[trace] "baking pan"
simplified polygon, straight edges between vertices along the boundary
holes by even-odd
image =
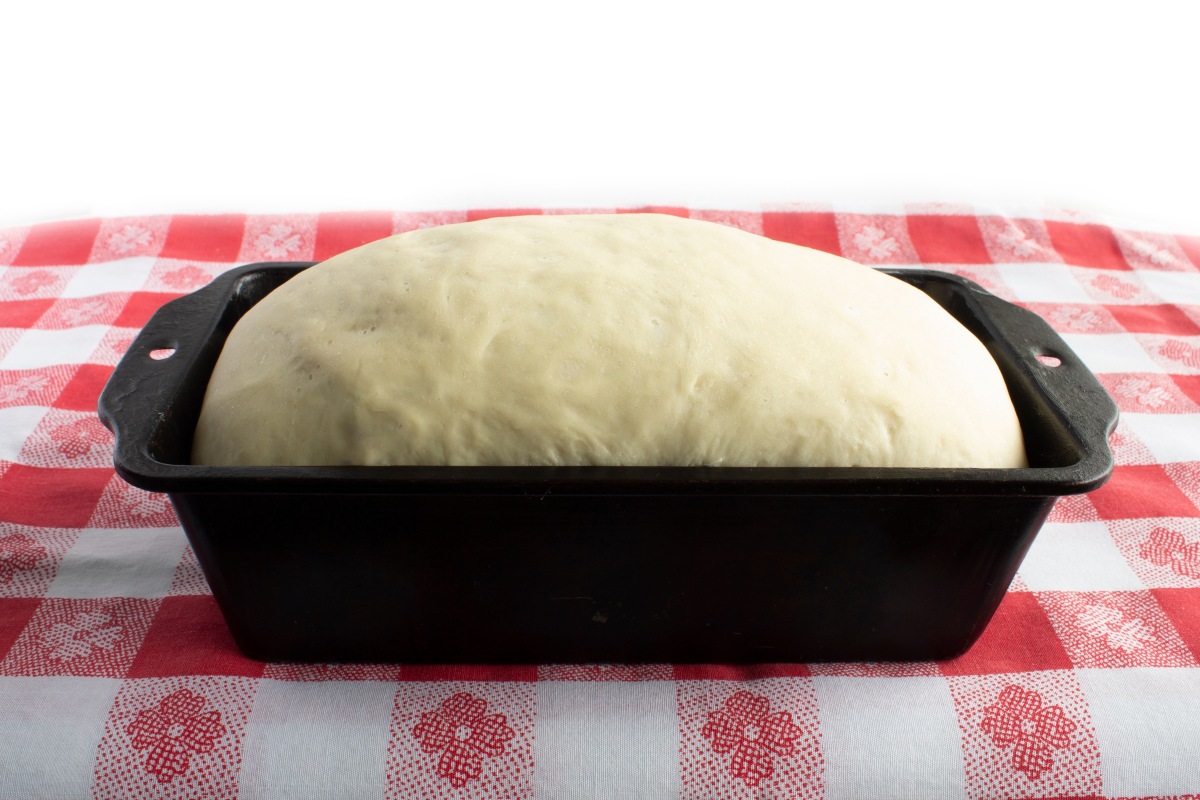
[[[1110,476],[1113,464],[1107,441],[1118,411],[1096,379],[1043,320],[957,276],[931,271],[889,271],[932,297],[984,342],[1001,368],[1024,429],[1031,467],[1020,469],[473,467],[214,467],[189,464],[192,435],[210,374],[229,330],[246,310],[309,264],[289,263],[242,266],[160,309],[132,344],[100,397],[99,416],[116,435],[115,468],[136,487],[168,493],[236,642],[252,658],[289,661],[393,661],[447,663],[874,661],[944,659],[964,652],[982,632],[1057,497],[1094,490]]]

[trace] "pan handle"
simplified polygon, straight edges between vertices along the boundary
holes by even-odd
[[[1006,380],[1030,383],[1052,400],[1061,422],[1075,440],[1070,449],[1082,449],[1083,455],[1072,467],[1076,492],[1087,492],[1102,485],[1111,474],[1115,462],[1107,440],[1117,424],[1119,412],[1115,402],[1082,360],[1044,319],[1035,313],[1005,300],[967,281],[970,289],[969,298],[984,311],[980,316],[981,324],[990,329],[988,339],[1006,344],[1010,348],[1007,353],[992,352],[1005,373]]]
[[[310,263],[253,264],[226,271],[203,288],[173,300],[161,307],[140,331],[116,367],[98,399],[98,413],[102,423],[115,435],[114,464],[117,471],[130,484],[154,491],[189,465],[192,429],[199,414],[207,381],[230,329],[253,302]]]

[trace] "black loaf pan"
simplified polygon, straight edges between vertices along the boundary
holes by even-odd
[[[1026,469],[729,468],[207,467],[188,464],[193,431],[212,368],[232,326],[250,307],[309,264],[253,264],[232,270],[197,292],[170,302],[151,319],[119,364],[99,400],[100,419],[116,434],[115,470],[136,487],[168,493],[237,644],[252,658],[291,661],[395,661],[445,663],[878,661],[944,659],[964,652],[980,636],[1057,497],[1094,490],[1110,476],[1113,462],[1107,442],[1118,411],[1091,373],[1042,319],[956,276],[930,271],[891,272],[934,298],[984,342],[1000,366],[1023,425],[1031,466]],[[150,351],[170,348],[175,354],[156,361]],[[1037,356],[1058,358],[1059,366],[1047,366]]]

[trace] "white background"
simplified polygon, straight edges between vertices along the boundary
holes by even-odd
[[[1175,232],[1200,232],[1200,39],[1200,4],[1192,2],[792,2],[516,1],[392,3],[225,0],[185,3],[115,1],[106,3],[6,3],[0,14],[0,226],[82,216],[191,211],[278,211],[666,204],[725,207],[796,201],[884,207],[902,201],[964,202],[999,210],[1080,209]]]

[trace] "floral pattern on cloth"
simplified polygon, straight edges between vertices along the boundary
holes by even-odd
[[[159,605],[159,600],[140,598],[85,598],[45,597],[38,603],[24,630],[0,660],[0,675],[21,676],[71,676],[122,679],[128,674]]]
[[[33,269],[16,272],[11,272],[5,275],[6,286],[0,284],[0,299],[7,295],[13,296],[17,299],[33,298],[35,296],[50,296],[49,288],[58,286],[63,279],[61,275],[48,269]]]
[[[134,257],[154,257],[160,252],[167,238],[170,220],[159,216],[140,216],[103,219],[97,232],[89,261],[116,260]]]
[[[843,257],[869,265],[884,264],[909,264],[918,262],[919,258],[909,237],[906,224],[902,219],[868,215],[840,214],[835,218]]]
[[[793,676],[749,680],[733,684],[703,679],[679,681],[676,688],[679,715],[682,798],[697,800],[719,797],[723,800],[750,800],[763,797],[822,798],[825,792],[825,756],[822,747],[817,696],[811,677]]]
[[[142,710],[126,729],[134,749],[147,751],[144,769],[161,783],[169,783],[177,777],[187,774],[192,755],[212,752],[218,740],[226,735],[227,730],[221,721],[221,712],[212,709],[205,711],[208,699],[185,689],[180,689],[163,698],[156,706]]]
[[[1011,762],[1014,769],[1024,773],[1030,780],[1035,780],[1054,767],[1053,750],[1069,747],[1072,735],[1078,724],[1067,717],[1060,706],[1044,706],[1041,695],[1035,691],[1028,691],[1017,685],[1009,685],[1002,690],[995,704],[987,707],[980,728],[991,736],[993,743],[1005,749],[1014,744]]]
[[[21,404],[28,401],[32,395],[46,388],[51,383],[47,376],[39,374],[22,374],[0,373],[0,407]]]
[[[387,754],[385,799],[404,800],[418,796],[424,800],[489,800],[502,797],[508,800],[531,800],[534,796],[534,748],[536,701],[536,684],[531,681],[474,681],[408,680],[400,678],[393,704]]]
[[[286,258],[294,251],[298,250],[301,244],[301,237],[288,226],[280,224],[270,225],[267,231],[258,235],[254,241],[254,245],[264,256],[274,258]]]
[[[1173,236],[1143,231],[1138,232],[1114,230],[1114,237],[1127,262],[1133,269],[1144,269],[1160,271],[1185,271],[1189,269],[1189,259]]]
[[[1163,516],[1102,521],[1123,559],[1143,587],[1150,590],[1167,588],[1200,589],[1200,547],[1200,518],[1173,516]],[[1193,476],[1181,475],[1175,480],[1195,480],[1200,477],[1200,462],[1167,465],[1166,472],[1193,470]],[[1193,502],[1200,503],[1200,493],[1191,488]]]
[[[128,301],[129,293],[113,293],[94,297],[72,298],[61,298],[54,302],[36,322],[37,329],[45,330],[62,330],[89,325],[111,325],[118,317]]]
[[[100,609],[76,614],[70,622],[58,622],[39,634],[38,638],[41,645],[47,652],[50,658],[61,660],[71,660],[89,655],[97,648],[110,652],[125,636],[123,625],[113,624],[114,615],[106,611]]]
[[[1153,529],[1148,539],[1141,544],[1138,552],[1142,558],[1157,566],[1168,566],[1177,575],[1200,580],[1200,541],[1188,541],[1180,532],[1161,526]]]
[[[47,557],[47,551],[33,539],[24,534],[19,533],[0,537],[0,584],[5,584],[13,582],[17,570],[32,570],[37,567],[40,562]]]
[[[1055,250],[1052,241],[1045,225],[1042,221],[1034,219],[1017,219],[995,216],[982,216],[977,219],[986,249],[996,262],[1062,262],[1061,258]]]
[[[966,797],[1070,797],[1100,795],[1102,788],[1101,756],[1087,696],[1072,670],[1062,670],[953,676],[946,679],[958,718],[962,740]]]
[[[720,754],[732,753],[729,772],[748,786],[758,786],[761,781],[774,773],[776,758],[796,755],[796,740],[803,732],[795,725],[788,711],[771,712],[769,699],[746,691],[737,691],[726,700],[723,708],[709,714],[709,719],[700,734],[711,741],[713,751]]]
[[[1060,641],[1074,666],[1088,668],[1154,667],[1195,667],[1197,661],[1150,590],[1132,591],[1126,590],[1105,592],[1038,592],[1037,599],[1049,618]]]
[[[26,438],[19,455],[19,461],[30,466],[45,468],[109,468],[112,463],[112,445],[115,438],[103,425],[95,413],[51,408],[44,412],[32,433]]]
[[[468,781],[478,779],[482,773],[484,757],[502,754],[508,741],[516,736],[503,714],[487,714],[487,701],[462,691],[446,699],[437,710],[423,713],[419,724],[413,728],[412,735],[418,739],[424,753],[440,753],[436,766],[437,774],[456,788],[464,786]]]
[[[1107,296],[1119,300],[1131,300],[1142,293],[1142,289],[1122,278],[1110,273],[1102,273],[1091,278],[1088,283],[1092,287]]]
[[[316,235],[316,218],[304,215],[283,216],[269,215],[252,215],[247,218],[245,232],[238,258],[240,262],[306,260],[312,258]]]
[[[1101,381],[1117,401],[1122,411],[1140,413],[1193,413],[1198,410],[1196,404],[1180,392],[1173,382],[1167,377],[1144,373],[1124,375],[1114,380],[1109,376],[1099,376]]]
[[[133,486],[115,475],[106,486],[88,523],[89,527],[107,528],[140,527],[171,527],[179,525],[178,519],[166,495],[147,491]]]
[[[93,447],[111,441],[112,437],[96,418],[84,417],[56,426],[50,433],[50,438],[55,444],[55,449],[68,459],[77,459],[90,453]]]
[[[1075,620],[1078,625],[1093,636],[1104,639],[1109,647],[1126,652],[1142,649],[1147,643],[1157,642],[1156,630],[1139,618],[1126,618],[1121,610],[1105,604],[1090,605],[1076,616]]]
[[[1118,333],[1124,330],[1108,309],[1100,305],[1036,302],[1022,301],[1020,305],[1044,318],[1059,333],[1092,333],[1109,332]]]
[[[239,773],[243,759],[243,743],[257,688],[257,680],[243,677],[193,675],[178,677],[125,680],[113,701],[97,751],[91,797],[95,800],[124,800],[128,798],[157,798],[161,800],[206,800],[239,797]]]
[[[1157,352],[1176,366],[1182,366],[1187,369],[1178,371],[1193,374],[1200,373],[1200,345],[1193,344],[1180,338],[1172,338],[1161,342],[1157,348]]]
[[[136,223],[124,224],[120,229],[109,234],[105,242],[108,251],[117,256],[125,256],[138,252],[152,244],[154,240],[154,233],[148,229]]]
[[[192,291],[202,286],[211,279],[209,273],[195,265],[188,264],[165,273],[161,278],[162,283],[175,290],[182,292]]]

